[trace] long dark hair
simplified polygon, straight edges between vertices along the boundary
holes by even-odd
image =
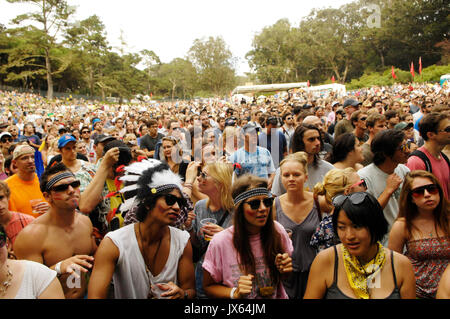
[[[352,133],[344,133],[336,138],[334,142],[332,151],[326,159],[332,164],[343,161],[347,158],[348,154],[355,149],[356,141],[357,143],[356,136]]]
[[[234,225],[233,244],[239,256],[240,263],[240,268],[245,274],[256,273],[255,259],[251,249],[249,239],[249,235],[246,228],[246,222],[243,209],[243,201],[235,208],[234,217]],[[269,269],[273,285],[276,286],[280,281],[280,275],[275,265],[275,258],[278,253],[284,253],[280,235],[275,228],[272,207],[270,207],[269,214],[267,221],[261,230],[260,235],[264,257],[265,264]],[[251,189],[258,188],[268,188],[267,180],[250,174],[245,174],[237,179],[233,185],[232,194],[233,198],[242,193]]]
[[[321,133],[319,128],[314,125],[310,124],[301,124],[296,128],[292,138],[292,143],[291,147],[292,153],[300,152],[301,151],[305,152],[305,145],[303,139],[305,133],[309,130],[315,130],[319,133],[319,137],[321,145],[321,149],[322,149],[324,144],[322,138]],[[319,154],[315,154],[314,157],[313,166],[317,168],[319,161]]]

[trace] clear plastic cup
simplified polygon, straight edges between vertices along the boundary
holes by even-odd
[[[28,202],[30,202],[30,205],[32,209],[32,213],[37,214],[42,214],[42,212],[38,210],[36,210],[37,206],[42,202],[44,201],[41,199],[32,199]]]
[[[155,299],[168,299],[170,298],[165,296],[163,297],[162,298],[161,294],[168,291],[169,290],[164,290],[159,287],[158,285],[162,285],[167,286],[167,284],[165,283],[156,283],[151,285],[151,291]]]
[[[217,224],[217,220],[213,218],[205,218],[200,221],[200,226],[203,227],[209,224]],[[208,235],[204,233],[204,238],[206,241],[210,241],[212,238],[212,236],[208,236]]]

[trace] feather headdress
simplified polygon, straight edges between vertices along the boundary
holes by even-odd
[[[182,184],[180,176],[172,172],[167,164],[155,159],[144,159],[144,160],[132,163],[132,164],[124,168],[124,174],[118,179],[125,184],[124,186],[119,192],[123,194],[125,200],[119,208],[120,212],[124,215],[131,212],[135,213],[139,205],[147,198],[152,195],[156,195],[165,190],[177,188],[182,194]],[[180,216],[175,224],[183,223],[187,217],[183,209],[181,209]]]

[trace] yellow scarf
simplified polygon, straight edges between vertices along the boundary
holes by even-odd
[[[356,296],[361,299],[369,299],[369,288],[374,286],[375,281],[385,263],[386,258],[384,249],[380,242],[377,242],[378,247],[378,251],[375,257],[367,264],[363,265],[359,262],[358,258],[350,254],[346,247],[342,244],[343,260],[345,269],[349,283]]]

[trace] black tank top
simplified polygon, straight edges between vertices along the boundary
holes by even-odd
[[[328,288],[325,294],[324,299],[355,299],[349,297],[342,292],[337,285],[338,273],[338,253],[335,245],[334,247],[335,255],[334,277],[332,285]],[[394,266],[393,259],[393,252],[391,249],[391,262],[395,287],[391,294],[385,299],[401,299],[400,293],[397,284]]]

